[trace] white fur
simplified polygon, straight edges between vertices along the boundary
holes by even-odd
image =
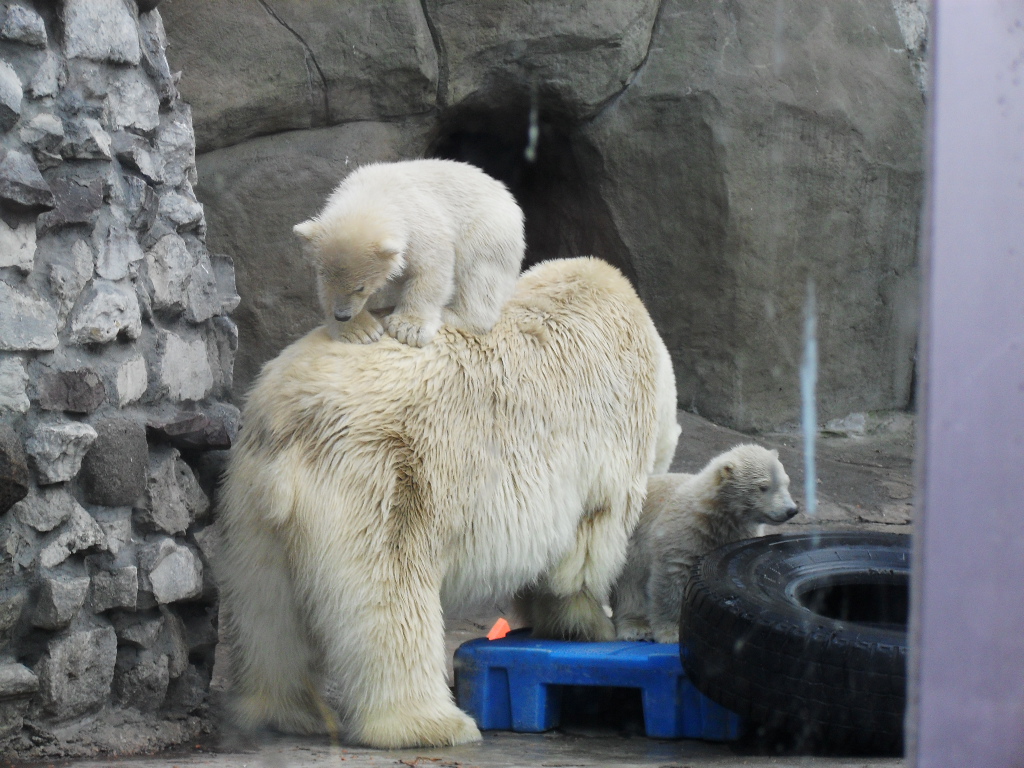
[[[325,677],[339,686],[342,721],[349,739],[377,747],[456,744],[480,738],[473,721],[454,706],[445,678],[442,613],[508,598],[526,588],[520,602],[542,636],[611,639],[615,630],[602,608],[625,557],[629,534],[639,517],[648,474],[667,470],[678,434],[673,373],[667,351],[632,287],[614,268],[593,258],[545,262],[525,274],[490,335],[477,337],[445,326],[427,349],[413,350],[388,338],[371,345],[337,344],[323,328],[313,331],[266,365],[247,400],[242,436],[233,452],[222,491],[220,572],[223,625],[232,654],[236,716],[246,728],[269,724],[292,732],[324,731],[320,685]]]
[[[378,339],[384,330],[403,343],[418,347],[428,344],[443,322],[474,333],[488,333],[497,320],[503,305],[512,294],[525,250],[523,213],[506,186],[474,166],[460,162],[430,159],[368,165],[351,172],[331,195],[319,216],[295,226],[294,231],[305,241],[316,265],[318,292],[328,327],[340,340],[364,344]],[[394,309],[381,323],[373,311]]]
[[[613,589],[612,602],[617,638],[622,639],[652,639],[665,643],[678,642],[679,622],[684,590],[693,566],[701,556],[726,543],[754,536],[757,526],[763,523],[778,524],[791,518],[798,510],[788,490],[789,478],[779,460],[777,451],[745,443],[714,458],[697,474],[667,474],[650,476],[641,519],[630,540],[626,564]]]

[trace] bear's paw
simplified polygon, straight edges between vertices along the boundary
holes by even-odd
[[[367,344],[375,342],[383,336],[384,328],[378,319],[368,312],[364,312],[347,322],[336,325],[336,337],[343,342],[358,344]]]
[[[385,321],[387,333],[398,341],[413,347],[423,347],[430,343],[439,328],[439,323],[431,323],[410,315],[396,313],[387,317]]]
[[[377,748],[437,747],[450,746],[481,741],[482,737],[473,719],[449,702],[445,702],[436,712],[430,712],[422,705],[409,710],[395,709],[366,717],[353,735],[360,743]]]

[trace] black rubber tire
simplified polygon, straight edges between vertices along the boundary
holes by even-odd
[[[706,555],[696,566],[686,589],[679,627],[684,669],[696,687],[706,695],[745,718],[763,734],[788,734],[790,749],[892,753],[901,751],[906,693],[907,601],[910,565],[910,536],[866,531],[775,535],[735,542]]]

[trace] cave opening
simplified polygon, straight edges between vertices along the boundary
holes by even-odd
[[[463,161],[473,164],[506,184],[523,210],[525,218],[526,254],[523,265],[524,270],[542,260],[587,255],[600,257],[617,267],[635,284],[635,273],[625,247],[616,233],[612,219],[600,195],[595,170],[582,160],[582,143],[577,123],[558,109],[538,110],[532,117],[530,99],[524,98],[501,107],[487,106],[460,106],[442,116],[439,129],[426,154],[430,157]]]

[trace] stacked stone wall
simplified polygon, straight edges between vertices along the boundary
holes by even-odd
[[[0,755],[25,756],[151,747],[191,737],[201,726],[216,642],[215,594],[209,562],[212,483],[237,427],[238,411],[227,403],[238,331],[227,314],[238,304],[231,261],[207,252],[204,210],[195,197],[195,144],[190,109],[181,101],[164,53],[166,40],[159,12],[124,0],[0,3]],[[142,744],[99,726],[133,721],[150,724]]]

